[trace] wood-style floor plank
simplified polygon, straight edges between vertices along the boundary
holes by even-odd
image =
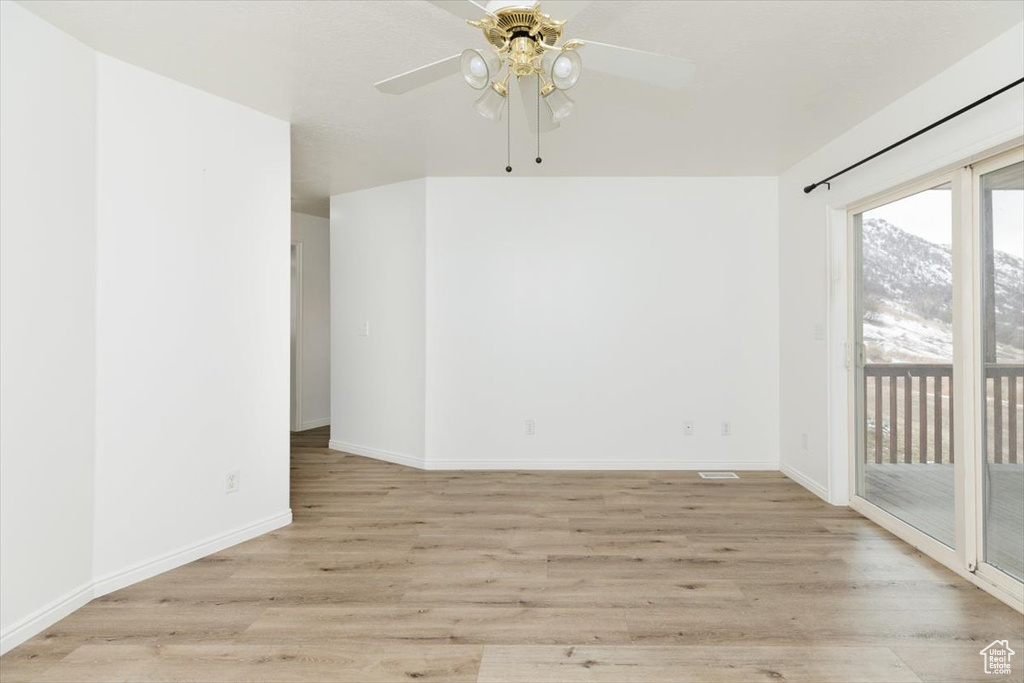
[[[327,450],[327,428],[294,435],[291,471],[294,524],[96,600],[0,659],[1,683],[27,681],[530,681],[654,681],[908,681],[985,680],[978,651],[994,639],[1008,639],[1016,652],[1024,652],[1024,618],[848,509],[831,507],[778,473],[746,472],[734,481],[704,481],[692,472],[426,472]]]
[[[915,683],[922,680],[886,647],[708,647],[586,646],[572,647],[516,646],[489,646],[485,647],[478,679],[480,683],[509,683],[527,681],[557,681],[567,683],[776,683],[783,681],[792,683],[849,682]]]

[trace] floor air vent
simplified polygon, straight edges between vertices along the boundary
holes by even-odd
[[[739,479],[739,476],[733,472],[699,472],[699,476],[703,479]]]

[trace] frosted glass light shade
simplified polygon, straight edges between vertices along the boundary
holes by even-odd
[[[507,100],[507,94],[502,94],[492,83],[476,101],[474,106],[477,112],[486,119],[495,121],[499,120]]]
[[[582,60],[577,50],[572,49],[559,52],[550,51],[544,55],[543,70],[546,75],[559,90],[566,90],[572,88],[578,81],[582,73]]]
[[[572,112],[575,105],[574,101],[563,92],[556,88],[543,97],[551,112],[552,120],[557,123],[567,118]]]
[[[463,50],[460,60],[460,69],[465,82],[475,89],[480,90],[486,87],[497,74],[500,67],[500,61],[496,54],[489,50],[482,51],[473,49]]]

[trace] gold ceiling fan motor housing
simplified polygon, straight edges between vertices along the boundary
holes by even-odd
[[[488,15],[479,21],[468,21],[469,24],[482,30],[486,39],[494,48],[501,60],[509,65],[509,76],[513,74],[518,78],[535,75],[543,76],[542,59],[546,51],[572,49],[580,45],[575,41],[571,41],[561,48],[555,46],[561,38],[564,21],[559,21],[542,12],[538,4],[531,8],[507,8]],[[544,82],[542,94],[548,94],[555,86],[543,78]]]

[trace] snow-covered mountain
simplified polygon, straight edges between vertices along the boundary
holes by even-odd
[[[952,255],[950,246],[934,243],[907,232],[882,219],[869,219],[863,222],[863,305],[865,313],[864,334],[868,362],[952,362]],[[999,362],[1021,362],[1024,355],[1024,260],[1000,251],[994,251],[996,337]]]

